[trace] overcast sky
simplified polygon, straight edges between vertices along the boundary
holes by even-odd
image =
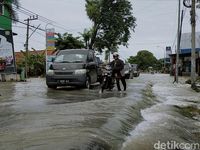
[[[164,58],[165,46],[172,46],[173,52],[176,44],[177,24],[177,20],[178,0],[130,0],[132,4],[133,10],[133,14],[137,19],[135,33],[132,33],[132,36],[129,42],[129,47],[120,47],[119,51],[121,58],[126,59],[130,56],[135,56],[139,50],[148,50],[152,52],[157,58]],[[47,22],[42,22],[43,18],[39,18],[38,20],[31,21],[31,25],[37,26],[41,23],[40,27],[44,29],[54,27],[56,32],[63,33],[67,32],[76,35],[81,32],[86,28],[91,27],[91,22],[88,18],[85,11],[85,0],[20,0],[22,7],[53,21],[56,23],[51,24],[47,24]],[[25,41],[26,30],[26,26],[22,24],[18,23],[13,25],[13,31],[18,34],[14,39],[15,51],[23,50]],[[29,48],[41,49],[45,49],[45,33],[39,30],[35,33],[34,33],[30,39],[30,43]],[[190,22],[189,9],[186,9],[183,26],[183,32],[191,32]],[[200,32],[200,10],[197,10],[197,26],[196,30]],[[20,21],[23,21],[29,17],[22,12],[18,12]]]

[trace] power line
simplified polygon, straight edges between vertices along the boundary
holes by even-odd
[[[33,11],[31,11],[21,6],[18,7],[16,10],[21,10],[22,12],[30,16],[30,15],[37,15],[39,17],[38,19],[47,23],[51,22],[51,23],[57,23],[55,21],[51,20],[38,14],[33,12]],[[39,18],[40,18],[40,19]]]
[[[4,15],[1,15],[4,17],[11,20],[22,24],[27,26],[27,23],[25,23],[16,19],[9,17],[8,17]],[[29,27],[36,28],[38,27],[32,26],[34,25],[29,25]],[[38,30],[45,31],[44,29],[38,28]]]
[[[38,16],[38,20],[39,20],[45,23],[50,23],[54,26],[61,29],[66,31],[70,31],[70,30],[65,28],[64,26],[60,24],[55,21],[51,20],[36,13],[34,13],[34,12],[27,9],[21,6],[18,6],[18,8],[15,4],[14,7],[15,5],[14,10],[29,16],[33,15],[37,15]]]
[[[12,27],[25,29],[27,28],[23,26],[12,25]]]

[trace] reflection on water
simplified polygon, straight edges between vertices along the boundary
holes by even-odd
[[[200,95],[191,90],[190,87],[184,84],[173,84],[173,78],[167,75],[155,74],[141,74],[140,77],[128,81],[128,91],[121,94],[115,90],[111,92],[107,90],[104,94],[99,94],[99,87],[89,90],[85,89],[63,88],[56,90],[51,90],[46,87],[44,79],[32,79],[28,82],[22,83],[1,83],[0,95],[0,149],[6,149],[16,150],[20,149],[33,150],[90,150],[149,150],[154,149],[154,145],[158,140],[164,142],[172,140],[179,142],[200,142],[200,132],[199,128],[200,124]]]

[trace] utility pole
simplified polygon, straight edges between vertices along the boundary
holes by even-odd
[[[178,74],[179,60],[180,45],[180,13],[181,5],[181,1],[179,0],[178,5],[178,24],[177,39],[177,47],[176,56],[176,60],[175,75],[175,80],[177,84],[178,82]]]
[[[25,20],[23,21],[27,21],[27,28],[26,39],[25,48],[26,52],[24,53],[26,53],[25,58],[25,77],[28,78],[28,68],[29,68],[28,64],[28,60],[29,54],[28,53],[29,39],[29,33],[30,21],[33,20],[37,20],[38,18],[38,16],[30,16],[30,18],[28,18]]]
[[[192,33],[191,38],[192,36],[191,44],[192,48],[191,55],[191,86],[192,88],[195,87],[196,73],[196,53],[195,38],[196,40],[195,35],[196,30],[195,32],[196,21],[195,16],[196,18],[196,13],[195,6],[196,8],[195,4],[195,0],[192,0],[191,15],[191,19]]]
[[[166,54],[166,49],[162,48],[164,49],[164,53],[163,64],[164,69],[163,73],[166,73],[166,64],[165,66],[166,61],[166,57],[165,52]]]

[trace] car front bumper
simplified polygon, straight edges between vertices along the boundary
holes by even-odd
[[[81,74],[83,75],[46,75],[46,83],[47,85],[56,86],[84,86],[87,78],[86,74]]]

